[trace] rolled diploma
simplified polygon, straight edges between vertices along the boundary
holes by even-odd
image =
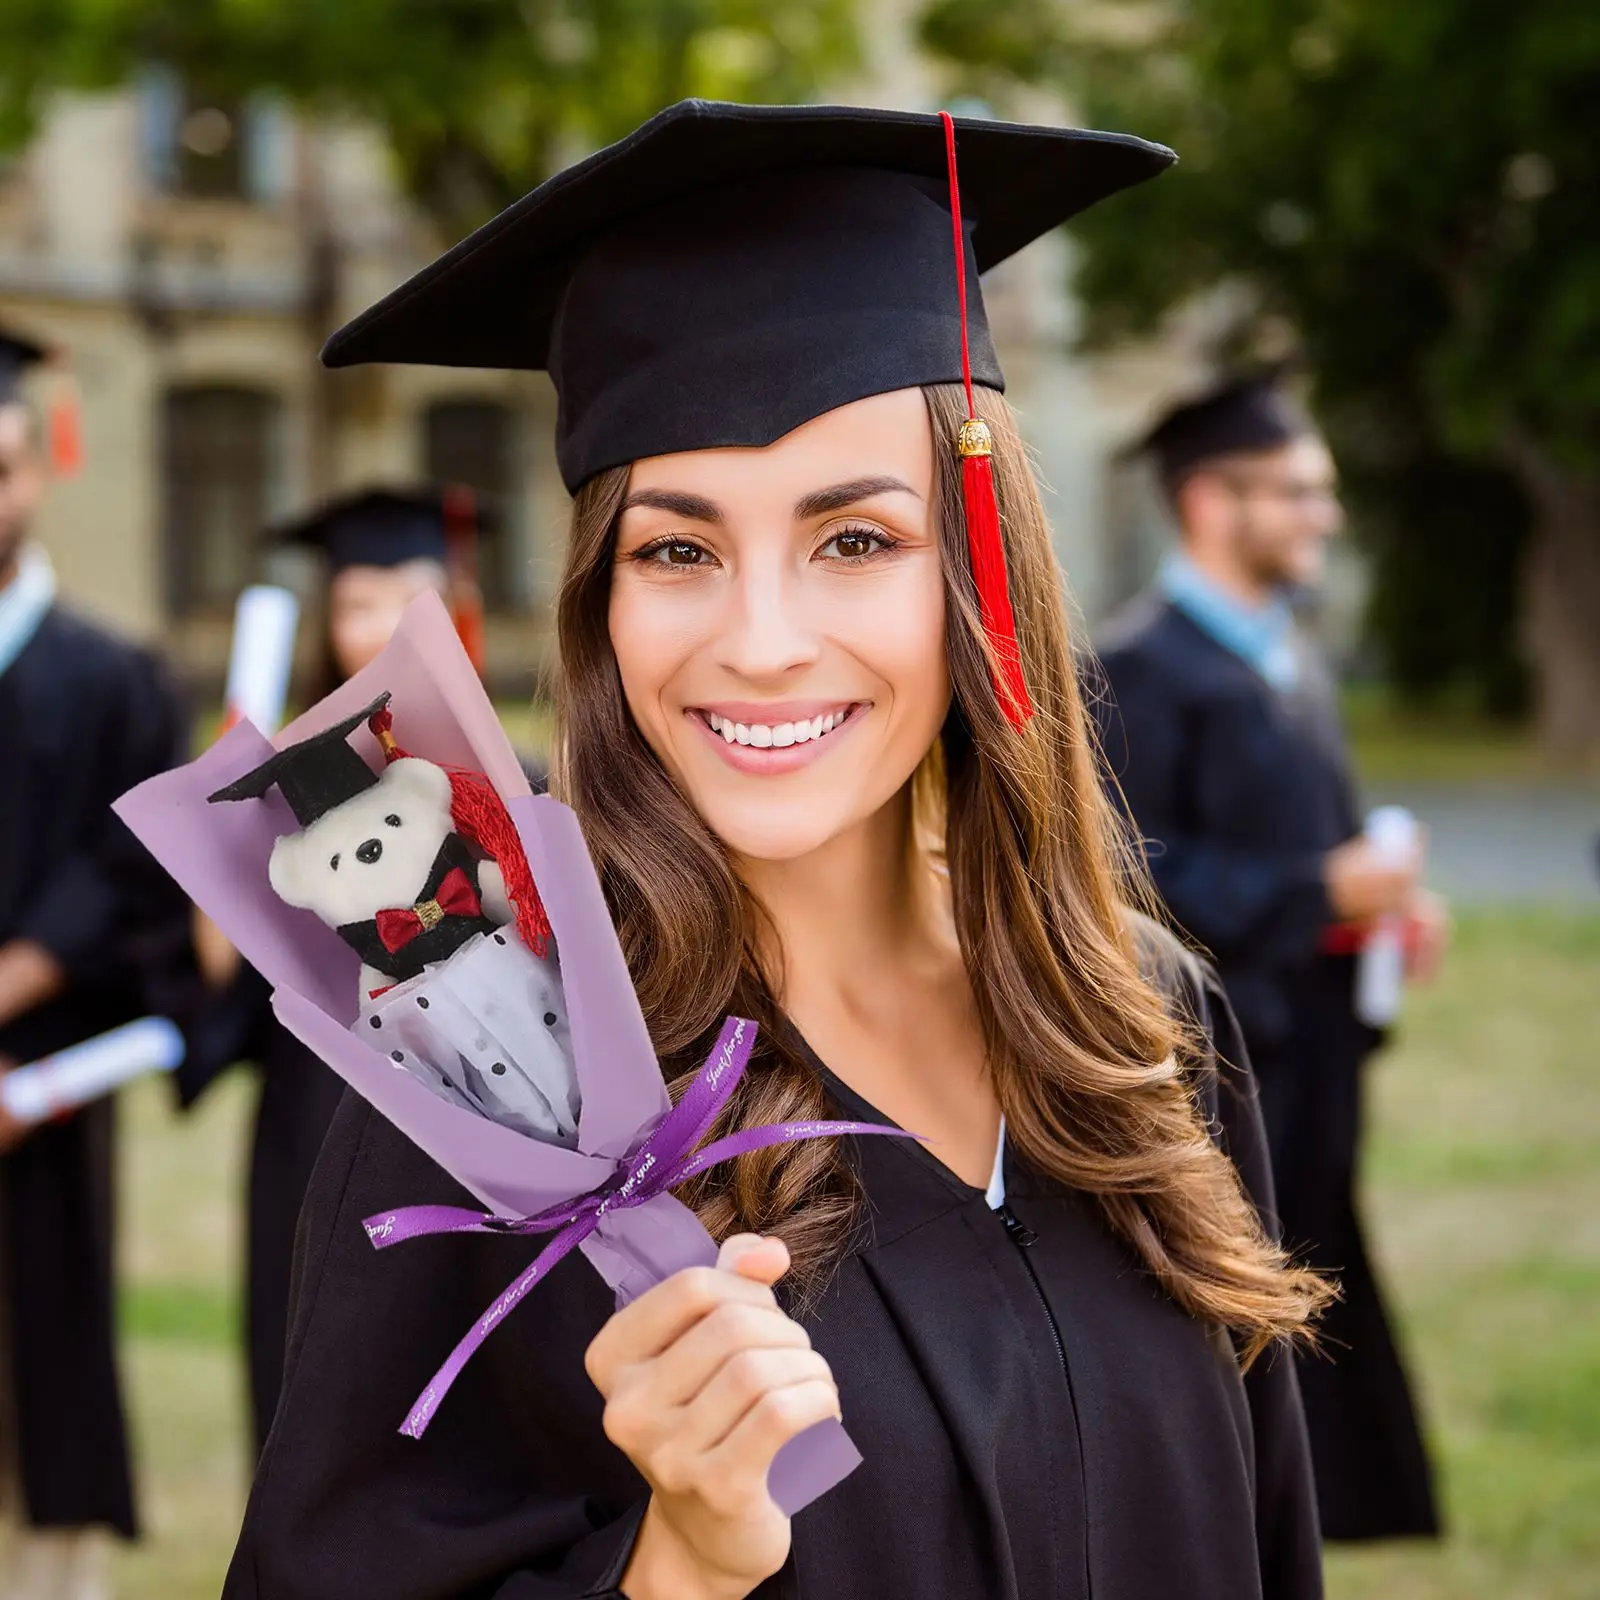
[[[263,734],[272,735],[282,723],[292,669],[299,605],[296,595],[284,588],[259,584],[243,590],[237,602],[225,697],[229,724],[248,718]]]
[[[179,1028],[167,1018],[154,1016],[143,1018],[9,1072],[0,1079],[0,1102],[16,1120],[32,1124],[72,1111],[149,1072],[174,1070],[184,1058],[184,1042]]]
[[[1381,1027],[1392,1023],[1399,1016],[1404,987],[1404,925],[1401,917],[1391,915],[1380,918],[1360,955],[1356,980],[1355,1008],[1358,1018],[1370,1026]],[[1416,846],[1417,822],[1413,814],[1403,806],[1376,807],[1368,816],[1364,833],[1382,861],[1389,865],[1403,862]]]

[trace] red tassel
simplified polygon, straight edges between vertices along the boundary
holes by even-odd
[[[49,401],[47,423],[49,459],[53,475],[59,478],[72,477],[84,466],[84,450],[80,398],[76,381],[69,372],[61,372],[57,376]]]
[[[998,702],[1012,727],[1020,731],[1034,712],[1024,676],[1008,587],[1003,537],[993,477],[991,436],[988,426],[977,417],[970,369],[965,278],[965,242],[961,216],[953,119],[948,112],[940,112],[945,134],[960,316],[961,357],[968,416],[958,435],[957,448],[963,463],[963,498],[971,564],[984,630],[994,656],[991,673]]]
[[[963,496],[971,562],[980,608],[980,619],[995,655],[992,674],[997,698],[1012,727],[1020,731],[1034,712],[1022,668],[1012,606],[1009,596],[1002,535],[990,454],[963,454]]]
[[[508,898],[514,909],[518,934],[534,955],[545,957],[552,929],[535,884],[517,828],[498,792],[484,774],[457,767],[443,766],[452,784],[452,823],[459,834],[500,866]],[[369,727],[381,745],[386,763],[410,758],[410,753],[400,746],[393,735],[393,713],[386,704],[369,721]]]
[[[449,566],[450,605],[457,634],[469,659],[480,678],[484,676],[486,663],[486,634],[483,602],[477,574],[477,521],[475,497],[468,487],[452,484],[443,491],[443,510]]]

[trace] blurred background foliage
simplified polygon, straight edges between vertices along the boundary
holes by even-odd
[[[17,145],[33,131],[45,94],[57,87],[107,88],[156,61],[221,98],[276,90],[300,105],[367,118],[386,133],[407,189],[455,238],[527,191],[578,150],[618,138],[665,104],[687,96],[753,101],[805,100],[820,78],[853,66],[857,50],[853,0],[4,0],[0,5],[0,136]]]
[[[1103,344],[1156,331],[1165,315],[1207,293],[1229,295],[1232,354],[1303,357],[1343,467],[1377,582],[1370,623],[1389,677],[1414,696],[1466,688],[1486,710],[1515,712],[1530,691],[1547,746],[1573,756],[1600,751],[1600,207],[1600,7],[1584,0],[1220,0],[970,3],[937,0],[924,14],[923,37],[972,91],[1003,107],[1017,84],[1065,89],[1092,124],[1131,129],[1173,145],[1183,159],[1174,174],[1081,219],[1077,285],[1088,306],[1090,340]]]

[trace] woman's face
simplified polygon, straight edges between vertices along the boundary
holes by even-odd
[[[329,634],[336,668],[345,680],[364,668],[390,641],[408,604],[427,591],[443,592],[448,578],[442,563],[423,557],[391,567],[351,566],[339,570],[332,579],[329,592]]]
[[[711,449],[648,459],[634,465],[616,539],[609,619],[611,640],[629,709],[644,736],[701,816],[737,856],[776,861],[802,857],[875,814],[904,787],[940,731],[951,698],[944,646],[945,601],[934,506],[935,456],[922,392],[913,388],[863,400],[818,417],[768,447]]]

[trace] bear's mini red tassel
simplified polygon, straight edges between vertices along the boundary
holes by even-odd
[[[452,784],[452,820],[458,834],[499,865],[508,898],[514,910],[519,935],[534,955],[546,956],[552,929],[538,893],[517,828],[498,792],[486,775],[459,767],[443,766]],[[382,748],[386,763],[411,757],[393,736],[393,712],[385,704],[367,723]]]
[[[983,628],[995,655],[993,674],[997,698],[1012,727],[1020,729],[1032,715],[1033,709],[1022,668],[1012,606],[1009,596],[1001,528],[990,454],[964,454],[962,459],[964,508],[971,560]]]

